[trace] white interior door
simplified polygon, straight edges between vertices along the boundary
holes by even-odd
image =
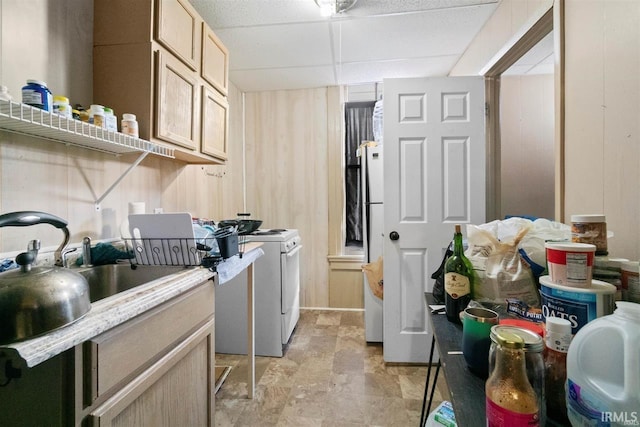
[[[485,144],[484,85],[482,77],[456,77],[452,78],[384,79],[384,148],[385,152],[384,217],[385,226],[384,261],[384,359],[388,362],[426,362],[431,338],[425,311],[424,292],[432,289],[433,282],[430,276],[438,267],[445,249],[452,238],[455,224],[485,223]]]

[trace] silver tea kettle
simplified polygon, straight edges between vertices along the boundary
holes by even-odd
[[[56,216],[47,213],[34,211],[23,211],[0,215],[0,227],[17,226],[27,226],[45,223],[50,224],[62,230],[64,234],[64,240],[55,253],[55,267],[33,267],[39,247],[39,240],[29,242],[28,251],[20,254],[15,259],[21,268],[0,273],[0,343],[14,342],[37,336],[74,322],[86,314],[91,309],[88,283],[84,277],[78,273],[63,267],[63,258],[69,239],[69,233],[66,221]]]

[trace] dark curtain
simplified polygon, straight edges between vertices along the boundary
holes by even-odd
[[[356,154],[357,149],[363,141],[370,141],[374,140],[372,120],[375,101],[369,102],[351,102],[345,103],[345,173],[346,237],[345,246],[362,246],[363,237],[362,226],[362,215],[363,205],[360,178],[360,162]]]

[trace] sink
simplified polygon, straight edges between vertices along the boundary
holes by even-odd
[[[146,283],[184,270],[185,266],[133,266],[129,264],[110,264],[86,268],[78,271],[87,280],[89,287],[90,301],[94,302]]]

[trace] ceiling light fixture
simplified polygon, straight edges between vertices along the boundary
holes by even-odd
[[[330,16],[342,13],[354,6],[357,0],[314,0],[316,4],[320,7],[322,17],[323,16]]]

